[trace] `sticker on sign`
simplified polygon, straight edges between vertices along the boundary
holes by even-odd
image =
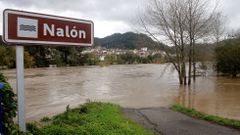
[[[72,46],[70,45],[83,46],[93,46],[94,34],[93,22],[91,21],[64,17],[49,15],[36,13],[21,11],[6,9],[3,14],[3,21],[4,19],[3,28],[3,41],[7,43],[7,44],[30,45],[66,45]]]
[[[17,20],[17,37],[23,37],[34,38],[38,38],[38,20],[34,19],[30,19],[18,17]]]

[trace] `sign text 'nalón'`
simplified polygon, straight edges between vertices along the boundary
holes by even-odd
[[[53,37],[56,36],[60,37],[75,38],[85,39],[86,37],[86,32],[83,30],[78,30],[76,26],[74,26],[70,29],[71,28],[67,25],[66,24],[65,28],[56,28],[54,24],[51,24],[51,26],[47,25],[49,24],[44,23],[43,26],[43,34],[44,36],[48,36],[49,35]]]

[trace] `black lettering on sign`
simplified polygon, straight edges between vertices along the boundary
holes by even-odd
[[[27,25],[21,24],[20,26],[20,30],[27,31],[35,31],[36,33],[36,26],[32,25]]]

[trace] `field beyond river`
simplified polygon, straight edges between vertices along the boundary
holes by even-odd
[[[235,79],[224,77],[217,77],[211,74],[210,70],[203,76],[198,77],[196,83],[189,87],[179,87],[177,76],[177,74],[169,64],[148,64],[144,65],[121,65],[102,67],[97,66],[85,67],[73,67],[47,68],[25,69],[26,116],[28,121],[37,120],[45,116],[51,116],[64,111],[68,103],[71,107],[75,107],[89,99],[93,101],[100,101],[117,103],[124,107],[133,108],[158,107],[168,107],[176,103],[181,104],[187,107],[194,108],[199,111],[218,116],[240,120],[240,79]],[[14,89],[16,84],[15,75],[15,70],[4,70],[3,72]]]

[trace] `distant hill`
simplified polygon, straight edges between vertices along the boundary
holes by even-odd
[[[131,32],[128,32],[123,34],[117,33],[116,33],[112,35],[102,38],[94,38],[94,46],[99,46],[109,48],[129,49],[139,49],[143,47],[146,47],[150,49],[158,49],[163,50],[164,46],[166,48],[170,48],[170,47],[163,44],[160,44],[160,45],[153,40],[148,36],[144,34],[140,34]],[[0,34],[0,44],[5,44],[2,42],[2,38]]]
[[[95,38],[95,46],[99,46],[109,48],[129,49],[139,49],[143,47],[147,47],[150,49],[158,49],[162,50],[164,46],[167,47],[169,47],[162,44],[160,45],[158,44],[154,41],[148,36],[144,34],[139,34],[131,32],[129,32],[122,34],[118,33],[102,38]]]

